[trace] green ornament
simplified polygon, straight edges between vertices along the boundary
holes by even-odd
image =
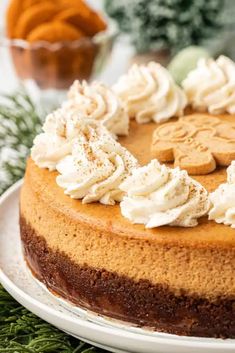
[[[188,73],[196,67],[197,63],[200,58],[208,58],[211,56],[210,54],[205,48],[197,46],[189,46],[181,51],[173,58],[168,67],[169,70],[175,81],[179,84],[185,79]]]

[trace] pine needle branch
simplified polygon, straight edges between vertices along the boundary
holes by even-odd
[[[30,98],[24,93],[17,93],[13,96],[4,96],[4,104],[0,104],[0,194],[4,191],[11,185],[23,176],[25,168],[25,162],[33,142],[34,137],[41,131],[42,119],[43,114],[39,114]]]
[[[0,285],[0,353],[8,353],[12,352],[17,353],[92,353],[104,353],[104,351],[92,347],[69,336],[47,323],[40,319],[16,302]]]

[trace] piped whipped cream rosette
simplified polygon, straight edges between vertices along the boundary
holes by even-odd
[[[79,130],[78,137],[73,141],[72,154],[67,156],[57,164],[57,170],[60,174],[56,180],[58,185],[64,189],[66,194],[76,199],[82,199],[82,203],[89,203],[98,201],[103,204],[107,205],[111,205],[122,200],[124,192],[119,187],[122,182],[130,175],[132,170],[138,166],[137,160],[123,147],[117,142],[102,124],[93,120],[82,120],[79,126]]]
[[[64,109],[59,109],[54,112],[48,115],[43,126],[43,132],[35,137],[33,146],[31,150],[31,156],[35,163],[41,168],[48,168],[50,171],[55,170],[57,165],[59,161],[72,152],[72,146],[74,138],[78,135],[79,127],[82,117],[78,115],[73,115],[68,111]]]
[[[31,156],[39,167],[54,170],[58,162],[67,155],[71,153],[72,140],[77,136],[77,127],[81,118],[84,120],[89,119],[93,119],[103,124],[114,136],[119,135],[127,135],[129,128],[129,117],[119,98],[108,88],[101,83],[95,82],[89,85],[84,81],[82,84],[76,81],[69,91],[68,100],[63,104],[61,108],[48,115],[43,126],[43,133],[39,135],[35,138]]]
[[[171,118],[181,116],[187,103],[186,95],[179,86],[177,86],[170,74],[164,67],[157,63],[151,62],[146,66],[133,65],[126,75],[123,75],[113,87],[113,89],[125,104],[127,108],[128,113],[131,118],[136,118],[137,123],[146,123],[152,121],[159,123],[166,121]]]
[[[209,196],[210,200],[212,204],[212,207],[209,213],[209,220],[214,220],[218,223],[222,223],[226,225],[230,225],[233,228],[235,228],[235,162],[234,160],[227,169],[227,183],[222,184],[213,192]]]
[[[122,215],[127,218],[133,223],[138,224],[144,224],[148,229],[165,225],[187,227],[195,227],[198,223],[198,218],[207,214],[210,206],[206,189],[198,182],[188,176],[187,172],[178,168],[172,169],[165,165],[161,165],[157,160],[152,160],[147,166],[141,167],[134,170],[132,174],[122,183],[120,187],[126,194],[120,205]]]
[[[72,85],[68,94],[68,101],[63,104],[63,108],[73,114],[82,114],[84,118],[93,119],[102,122],[109,131],[115,135],[128,135],[129,129],[129,117],[123,104],[117,95],[109,88],[103,84],[98,82],[94,82],[89,85],[86,81],[81,82],[75,81],[73,85]]]
[[[194,109],[201,111],[207,111],[212,114],[220,114],[224,113],[235,114],[235,63],[225,56],[221,56],[216,60],[211,58],[207,59],[203,58],[198,61],[197,67],[188,74],[187,78],[183,81],[182,85],[187,96],[189,102]]]

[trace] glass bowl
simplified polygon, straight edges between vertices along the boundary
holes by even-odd
[[[17,84],[22,84],[33,99],[42,104],[51,106],[57,106],[65,97],[67,90],[76,79],[81,80],[88,80],[93,79],[101,73],[111,53],[114,42],[117,35],[117,28],[113,22],[109,22],[107,30],[99,33],[92,38],[86,37],[76,41],[61,42],[53,43],[43,42],[29,43],[24,40],[11,40],[7,38],[2,34],[0,38],[0,73],[2,78],[4,78],[4,84],[7,88],[11,88]]]

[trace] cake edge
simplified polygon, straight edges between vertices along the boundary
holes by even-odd
[[[235,298],[218,298],[212,302],[207,299],[183,293],[177,295],[166,285],[154,285],[145,279],[137,282],[130,278],[102,269],[91,268],[87,265],[81,266],[72,262],[67,255],[61,252],[52,250],[48,247],[45,239],[34,230],[32,225],[20,214],[20,231],[25,259],[34,276],[40,281],[45,284],[48,289],[55,294],[78,306],[104,316],[131,323],[137,326],[150,328],[157,331],[186,336],[230,338],[235,338]]]

